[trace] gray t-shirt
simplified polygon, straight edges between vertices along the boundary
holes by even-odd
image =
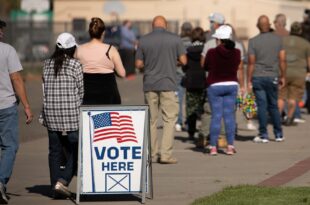
[[[15,93],[14,92],[10,77],[10,74],[18,71],[22,70],[22,66],[18,57],[15,49],[11,46],[7,44],[0,42],[0,95],[0,109],[4,109],[12,106],[16,101]]]
[[[271,32],[266,32],[268,33],[261,33],[258,35],[254,37],[249,40],[248,53],[248,55],[255,55],[255,67],[254,71],[253,76],[260,77],[276,77],[278,76],[279,66],[279,52],[284,49],[283,48],[282,41],[281,37],[278,36]]]
[[[183,43],[180,37],[161,28],[155,28],[152,32],[144,36],[140,39],[139,46],[136,53],[136,59],[144,61],[144,80],[143,78],[144,86],[144,91],[176,91],[177,89],[176,75],[177,63],[178,58],[182,55],[186,53]]]
[[[203,50],[201,54],[201,56],[206,57],[207,52],[211,49],[217,47],[216,40],[217,39],[213,38],[209,40],[204,44]],[[235,42],[235,48],[240,50],[241,54],[241,60],[243,61],[245,58],[245,52],[243,47],[241,43],[237,41],[233,41]]]

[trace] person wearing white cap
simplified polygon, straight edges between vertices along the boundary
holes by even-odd
[[[84,91],[82,65],[77,59],[73,58],[77,45],[74,37],[69,33],[62,33],[57,37],[55,50],[51,57],[44,61],[43,72],[43,108],[41,113],[43,124],[47,129],[49,141],[49,153],[48,157],[50,173],[50,181],[53,194],[53,198],[71,197],[71,193],[67,187],[72,179],[77,168],[77,154],[79,126],[79,108],[82,102]],[[64,148],[66,151],[66,162],[64,171],[59,169],[62,164]]]
[[[218,28],[225,23],[225,18],[222,14],[215,12],[216,13],[211,13],[209,16],[210,29],[207,33],[206,38],[206,42],[204,45],[203,52],[202,50],[201,57],[201,66],[204,66],[205,56],[209,49],[216,47],[216,42],[212,35],[214,34],[217,28]]]
[[[220,134],[221,126],[221,120],[224,119],[227,142],[228,144],[226,154],[231,155],[235,153],[234,143],[236,123],[235,116],[235,105],[238,89],[238,81],[237,72],[241,68],[240,64],[241,60],[241,55],[240,50],[235,48],[235,42],[231,40],[232,38],[232,27],[225,25],[221,25],[212,36],[216,39],[218,46],[209,50],[206,56],[205,66],[208,70],[209,73],[207,79],[207,92],[212,114],[210,128],[210,155],[217,155],[217,141]]]

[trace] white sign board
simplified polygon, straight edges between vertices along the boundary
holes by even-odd
[[[78,185],[77,195],[82,194],[127,194],[140,193],[144,194],[148,191],[150,184],[149,180],[150,176],[149,165],[149,146],[148,139],[149,125],[148,106],[110,106],[104,107],[81,107],[81,115],[79,160]]]

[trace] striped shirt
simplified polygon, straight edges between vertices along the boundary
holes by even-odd
[[[79,108],[81,104],[83,98],[84,92],[83,75],[82,70],[82,66],[78,60],[74,59],[66,59],[64,62],[62,67],[56,77],[54,73],[54,61],[49,59],[44,62],[43,73],[43,81],[44,85],[43,98],[43,113],[44,124],[48,130],[55,131],[75,131],[79,129]]]

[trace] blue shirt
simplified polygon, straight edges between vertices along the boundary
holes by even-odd
[[[122,26],[121,29],[121,39],[120,48],[123,49],[135,49],[135,45],[136,37],[133,31],[126,27],[127,26]]]

